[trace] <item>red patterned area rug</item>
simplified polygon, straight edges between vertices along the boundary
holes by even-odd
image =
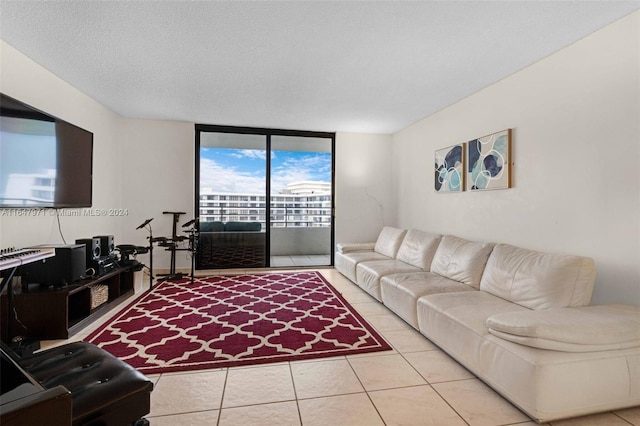
[[[107,323],[91,334],[86,340],[96,344],[144,373],[149,374],[298,360],[364,353],[392,349],[383,339],[317,271],[303,272],[216,276],[196,278],[192,284],[190,279],[162,282],[116,315]]]

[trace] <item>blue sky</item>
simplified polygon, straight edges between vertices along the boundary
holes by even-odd
[[[266,151],[262,150],[232,149],[224,148],[201,148],[200,155],[200,177],[201,189],[208,188],[219,193],[248,193],[263,194],[265,190]],[[274,151],[271,156],[272,177],[271,188],[272,194],[276,194],[289,183],[303,181],[310,181],[331,182],[331,153]]]

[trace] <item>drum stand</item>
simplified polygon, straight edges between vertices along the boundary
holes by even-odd
[[[136,228],[136,230],[147,227],[149,232],[148,241],[149,239],[149,244],[148,248],[150,256],[149,265],[149,290],[151,290],[153,286],[153,282],[154,278],[153,273],[153,245],[154,239],[152,235],[152,229],[149,223],[154,219],[152,218],[147,220]]]
[[[194,280],[195,264],[196,259],[199,236],[198,223],[198,219],[193,220],[188,222],[181,226],[186,227],[192,225],[194,226],[185,232],[189,234],[189,247],[187,250],[191,251],[191,283],[193,284]]]
[[[166,280],[177,280],[183,278],[184,274],[182,273],[176,273],[176,251],[181,250],[177,248],[177,243],[185,240],[188,237],[178,236],[177,233],[177,224],[180,216],[186,214],[185,212],[174,212],[164,211],[163,214],[169,214],[173,215],[172,235],[171,239],[166,238],[158,244],[161,246],[166,247],[166,250],[171,252],[170,270],[168,274],[159,274],[159,276],[163,276]]]
[[[153,237],[151,227],[149,223],[152,219],[148,220],[136,229],[147,227],[149,231],[149,245],[148,249],[150,254],[150,281],[149,288],[151,289],[153,285],[153,244],[157,242],[159,247],[165,247],[166,250],[171,252],[170,270],[168,274],[157,274],[167,280],[175,280],[182,279],[185,274],[181,273],[176,273],[176,251],[188,251],[192,252],[191,267],[191,281],[193,284],[195,268],[195,257],[197,252],[198,238],[199,234],[198,227],[198,220],[194,219],[181,226],[186,227],[193,225],[191,229],[185,231],[190,236],[177,236],[177,224],[180,216],[186,214],[185,212],[170,212],[166,211],[162,214],[169,214],[173,215],[173,220],[172,237]],[[188,248],[178,248],[177,244],[186,240],[190,241]]]

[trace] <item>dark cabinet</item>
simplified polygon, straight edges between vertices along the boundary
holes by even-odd
[[[75,334],[113,308],[134,293],[134,268],[118,268],[100,277],[85,280],[60,288],[45,288],[35,285],[28,288],[15,288],[13,302],[14,312],[11,316],[13,337],[20,336],[42,340],[55,339],[65,339]],[[2,294],[2,340],[6,341],[7,334],[6,319],[7,305],[6,294]]]

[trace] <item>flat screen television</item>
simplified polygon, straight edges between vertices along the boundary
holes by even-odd
[[[92,198],[93,133],[38,110],[6,95],[0,93],[0,208],[71,208],[92,207]]]

